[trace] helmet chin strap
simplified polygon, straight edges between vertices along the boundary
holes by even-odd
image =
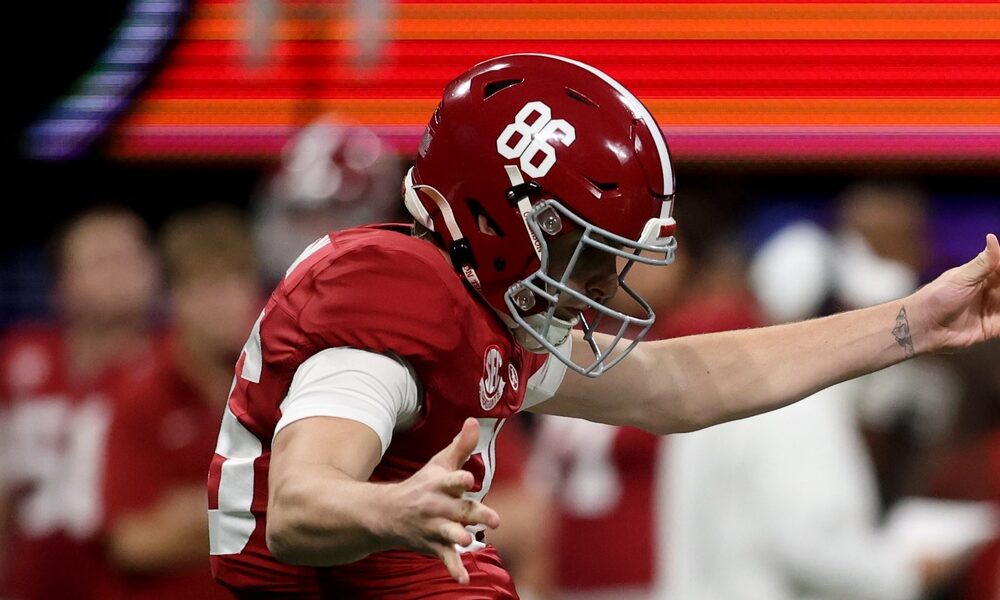
[[[404,205],[417,222],[432,232],[435,231],[433,220],[420,198],[418,192],[422,193],[427,197],[434,201],[440,211],[449,235],[452,240],[448,251],[454,267],[463,275],[468,282],[478,293],[482,294],[482,285],[475,269],[476,263],[466,239],[455,219],[453,211],[447,201],[440,192],[430,185],[413,184],[413,171],[411,167],[404,180]]]
[[[536,236],[528,223],[528,215],[531,210],[531,204],[528,195],[523,195],[518,198],[511,198],[511,202],[515,202],[537,257],[541,260],[542,256],[541,243]],[[514,165],[505,165],[505,171],[511,183],[511,190],[510,194],[513,195],[515,190],[523,188],[524,181],[523,176],[519,168]]]

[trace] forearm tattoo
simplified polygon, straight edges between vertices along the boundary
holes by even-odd
[[[905,307],[902,307],[896,318],[896,323],[892,332],[897,342],[903,349],[906,357],[909,358],[915,355],[915,351],[911,335],[911,332]]]

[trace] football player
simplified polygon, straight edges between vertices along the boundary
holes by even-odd
[[[517,598],[515,587],[483,532],[500,524],[500,516],[482,503],[494,471],[494,441],[506,418],[522,409],[632,426],[659,434],[695,429],[777,408],[834,383],[926,352],[966,346],[1000,334],[1000,244],[990,235],[985,252],[903,300],[815,321],[639,344],[655,318],[651,309],[624,281],[633,263],[668,265],[674,256],[674,176],[665,139],[647,108],[613,78],[586,64],[554,56],[521,54],[499,57],[479,64],[449,83],[421,141],[415,166],[404,179],[404,201],[416,224],[365,227],[321,237],[292,264],[255,324],[238,364],[209,477],[210,546],[215,577],[241,597],[446,598]],[[627,315],[606,305],[617,291],[628,294],[642,310]]]
[[[0,580],[0,597],[31,600],[96,599],[99,581],[109,568],[103,557],[99,533],[104,514],[101,486],[101,473],[112,402],[120,389],[159,361],[146,321],[155,295],[158,264],[151,248],[145,223],[129,209],[107,206],[87,210],[69,221],[53,246],[56,270],[55,302],[60,317],[58,326],[33,324],[14,327],[0,339],[0,552],[5,559]]]
[[[162,228],[161,247],[172,320],[162,345],[161,360],[140,377],[136,377],[118,392],[108,430],[103,475],[104,516],[102,523],[103,546],[113,568],[99,590],[101,600],[152,600],[183,597],[187,600],[220,600],[231,596],[213,581],[206,562],[207,528],[205,470],[213,454],[215,437],[231,379],[232,365],[240,351],[248,324],[253,322],[262,303],[249,230],[236,209],[219,206],[204,206],[175,213]]]

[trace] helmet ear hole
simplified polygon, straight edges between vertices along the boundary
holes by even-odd
[[[499,225],[489,214],[484,208],[481,203],[474,199],[470,198],[466,198],[466,202],[472,215],[474,216],[479,226],[479,232],[496,237],[504,237],[504,233]]]

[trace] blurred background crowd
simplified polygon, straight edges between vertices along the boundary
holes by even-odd
[[[718,3],[530,3],[133,0],[59,7],[19,5],[17,40],[33,74],[13,94],[14,125],[8,137],[9,199],[0,248],[0,600],[224,598],[209,576],[205,479],[236,360],[270,289],[305,246],[330,230],[403,219],[399,186],[443,83],[479,60],[512,51],[551,51],[590,61],[632,88],[663,124],[678,172],[679,259],[670,268],[633,268],[629,281],[657,310],[656,339],[781,323],[879,303],[902,296],[981,249],[984,234],[1000,228],[1000,14],[974,2],[934,9],[898,2],[889,15],[881,3],[759,3],[722,13]],[[526,599],[781,600],[785,599],[1000,600],[1000,343],[953,355],[923,357],[830,389],[785,410],[693,433],[658,438],[640,431],[552,417],[521,416],[505,424],[490,502],[503,514],[504,526],[491,534]]]

